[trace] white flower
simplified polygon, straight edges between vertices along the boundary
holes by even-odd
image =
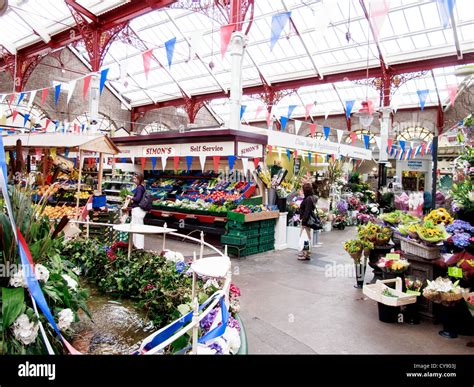
[[[204,283],[203,289],[206,289],[212,286],[218,289],[219,287],[219,285],[216,279],[208,279],[205,284]]]
[[[20,287],[27,288],[27,285],[25,277],[22,269],[20,269],[10,278],[9,285],[15,287]]]
[[[72,269],[73,273],[74,273],[79,276],[82,273],[81,268],[77,267],[75,267]]]
[[[45,283],[48,281],[49,277],[50,274],[48,269],[44,266],[41,264],[36,264],[35,267],[35,274],[38,281],[42,281]]]
[[[227,327],[223,336],[223,338],[227,341],[230,353],[234,354],[238,352],[240,348],[241,344],[240,334],[238,330],[236,328],[232,327]]]
[[[474,191],[470,191],[468,197],[470,201],[474,201]]]
[[[68,275],[67,274],[63,274],[62,277],[67,283],[67,285],[70,289],[75,290],[76,290],[78,285],[77,281],[76,281]]]
[[[200,355],[214,355],[216,354],[216,350],[212,349],[207,346],[203,344],[198,344],[197,347],[197,354]]]
[[[57,325],[60,330],[65,330],[69,329],[71,324],[74,320],[74,314],[72,310],[68,308],[69,309],[64,309],[59,312],[58,315],[59,319]]]
[[[167,261],[175,262],[183,261],[184,263],[184,257],[180,252],[176,252],[169,250],[165,250],[164,257],[165,257]]]
[[[229,307],[230,311],[233,313],[239,313],[240,311],[240,304],[238,300],[231,300]]]
[[[21,314],[13,324],[13,333],[16,339],[23,343],[25,345],[29,345],[35,341],[38,334],[38,330],[39,328],[38,324],[29,321],[27,314]]]

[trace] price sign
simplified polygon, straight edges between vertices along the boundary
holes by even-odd
[[[407,289],[406,294],[417,295],[415,296],[420,296],[421,294],[420,292]]]
[[[390,253],[386,255],[386,258],[390,260],[396,260],[400,259],[400,254]]]
[[[448,270],[448,275],[451,277],[458,278],[462,278],[463,276],[463,272],[461,268],[457,267],[449,267]]]

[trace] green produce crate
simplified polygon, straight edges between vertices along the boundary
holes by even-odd
[[[256,237],[252,238],[247,238],[247,241],[245,247],[251,247],[258,246],[260,242],[259,237]]]
[[[246,198],[242,199],[242,201],[238,204],[247,205],[259,205],[263,204],[262,196],[255,196],[257,197]]]
[[[250,238],[259,236],[259,229],[240,230],[236,229],[229,229],[227,235],[238,236],[242,237],[243,236]]]
[[[226,228],[229,229],[247,230],[252,229],[259,229],[260,227],[259,222],[255,222],[243,223],[231,220],[228,220],[226,224]]]
[[[269,234],[267,235],[261,235],[259,238],[259,244],[274,243],[275,241],[274,234]]]
[[[260,251],[258,246],[250,247],[240,248],[236,246],[229,246],[228,249],[228,254],[233,256],[242,257],[254,254],[256,254]]]
[[[247,237],[245,236],[224,235],[221,235],[221,242],[222,244],[233,245],[239,246],[246,245],[247,241]]]
[[[264,220],[260,221],[260,226],[261,228],[274,227],[276,224],[276,219],[266,219],[268,220]]]
[[[258,250],[260,252],[264,252],[274,250],[274,242],[269,242],[271,243],[260,244]]]
[[[272,235],[273,236],[275,232],[275,231],[274,227],[268,228],[260,228],[259,233],[260,236]]]

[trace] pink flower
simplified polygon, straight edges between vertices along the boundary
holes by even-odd
[[[230,286],[230,294],[234,297],[239,297],[241,295],[240,290],[239,288],[232,283]]]

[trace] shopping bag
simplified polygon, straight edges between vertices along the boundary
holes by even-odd
[[[305,241],[307,241],[308,247],[310,242],[306,231],[303,231],[300,236],[299,241],[299,246],[298,244],[299,251],[302,251],[304,249]]]

